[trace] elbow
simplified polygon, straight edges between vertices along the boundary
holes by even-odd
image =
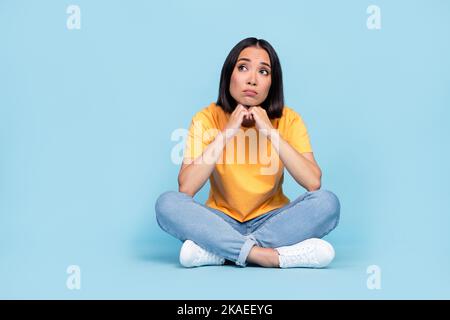
[[[179,192],[184,193],[190,196],[191,197],[193,197],[195,194],[195,192],[191,192],[193,191],[188,189],[190,188],[188,188],[183,185],[179,184],[178,190]]]
[[[189,194],[189,190],[187,190],[187,188],[183,182],[182,183],[181,172],[178,177],[178,191],[184,193]]]
[[[321,183],[322,173],[320,169],[321,168],[317,168],[318,172],[317,173],[316,179],[310,184],[309,188],[306,189],[309,191],[316,191],[320,189],[321,187]]]
[[[321,180],[319,179],[314,182],[308,185],[306,189],[310,192],[319,190],[321,187]]]
[[[181,174],[178,177],[178,191],[182,193],[184,193],[191,197],[192,197],[196,194],[198,190],[196,190],[188,183],[186,183],[187,181],[186,177],[182,177]]]

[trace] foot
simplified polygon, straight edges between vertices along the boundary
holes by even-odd
[[[190,240],[186,240],[181,247],[179,260],[181,265],[185,267],[195,267],[207,265],[222,265],[225,263],[225,259],[210,252],[205,250],[199,246],[194,242]]]
[[[295,267],[316,268],[322,268],[328,265],[334,258],[335,252],[331,244],[321,239],[315,238],[311,238],[293,245],[275,248],[279,254],[279,260],[280,268],[291,268]]]

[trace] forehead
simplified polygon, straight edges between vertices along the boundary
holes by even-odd
[[[247,58],[253,61],[260,62],[265,62],[270,65],[270,58],[268,54],[265,50],[261,48],[251,47],[247,47],[241,51],[239,55],[238,60],[241,58]]]

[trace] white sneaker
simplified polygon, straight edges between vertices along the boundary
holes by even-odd
[[[279,254],[279,260],[280,268],[291,268],[295,267],[316,268],[322,268],[328,265],[335,258],[335,252],[331,244],[319,238],[311,238],[293,245],[275,248]]]
[[[222,265],[225,263],[225,259],[210,252],[205,250],[199,246],[194,242],[190,240],[186,240],[181,247],[179,260],[181,265],[185,267],[195,267],[207,265]]]

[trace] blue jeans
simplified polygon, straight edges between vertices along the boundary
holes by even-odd
[[[339,222],[340,210],[340,203],[335,194],[326,190],[318,190],[304,193],[296,199],[283,207],[272,210],[251,220],[242,223],[222,212],[197,202],[190,196],[184,193],[173,191],[167,191],[160,195],[155,203],[156,218],[159,225],[166,232],[182,241],[190,239],[204,249],[231,261],[243,267],[247,264],[246,259],[253,245],[269,248],[291,245],[309,238],[322,238],[335,228]]]

